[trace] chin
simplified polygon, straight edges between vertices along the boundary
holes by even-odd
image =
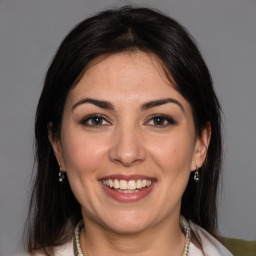
[[[152,222],[147,218],[145,214],[138,214],[126,212],[126,214],[121,214],[118,216],[113,214],[107,221],[107,219],[103,220],[104,224],[104,226],[116,233],[123,234],[125,235],[138,233],[142,232],[151,226]]]
[[[113,224],[108,228],[112,230],[112,232],[124,235],[132,235],[140,233],[147,229],[148,225],[144,225],[140,223],[135,223],[135,222],[131,224],[126,224],[122,222],[123,223],[117,223]]]

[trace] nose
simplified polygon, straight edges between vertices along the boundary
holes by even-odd
[[[117,163],[121,164],[126,167],[129,167],[134,165],[145,160],[146,156],[146,152],[144,147],[143,144],[143,137],[138,130],[139,130],[139,128],[131,127],[119,127],[119,129],[116,129],[114,136],[113,134],[112,146],[109,152],[109,156],[111,160]]]

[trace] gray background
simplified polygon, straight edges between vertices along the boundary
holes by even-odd
[[[256,66],[256,0],[151,0],[137,1],[95,0],[91,1],[79,0],[0,0],[0,175],[0,255],[10,255],[20,250],[18,246],[27,212],[30,174],[33,166],[33,135],[34,115],[38,99],[47,67],[62,39],[73,26],[89,15],[104,8],[119,6],[129,3],[142,4],[160,9],[175,18],[188,28],[197,41],[212,73],[217,94],[220,99],[225,115],[225,143],[224,147],[225,151],[223,185],[219,211],[219,229],[222,235],[247,239],[256,239],[256,171],[256,88],[255,84]]]

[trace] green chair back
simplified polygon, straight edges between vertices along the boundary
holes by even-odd
[[[220,240],[225,247],[235,256],[256,256],[256,241],[249,241],[240,239],[228,238],[224,238],[224,237],[220,239]]]

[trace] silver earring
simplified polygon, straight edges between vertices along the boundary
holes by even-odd
[[[63,171],[60,165],[59,168],[58,178],[59,177],[58,179],[60,183],[64,183],[63,182],[65,178],[65,176]]]
[[[196,165],[196,169],[194,175],[194,180],[196,184],[200,179],[199,170],[199,169]]]

